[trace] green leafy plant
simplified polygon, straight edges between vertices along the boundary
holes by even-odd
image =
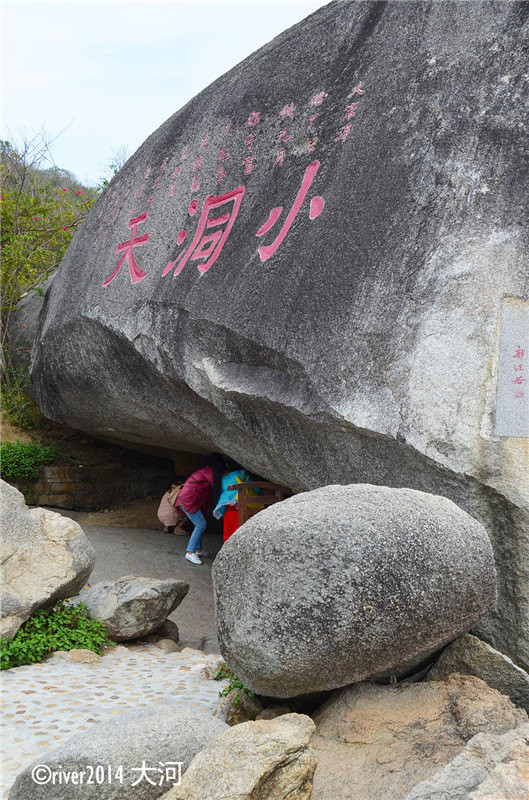
[[[37,479],[40,466],[62,459],[63,454],[61,448],[55,445],[42,445],[36,442],[24,443],[17,441],[15,442],[1,442],[0,447],[0,476],[7,481],[24,481]]]
[[[2,380],[1,399],[2,412],[7,420],[18,428],[25,430],[33,430],[41,427],[44,419],[43,415],[35,404],[26,393],[30,381],[28,371],[22,366],[14,368],[7,352],[7,366],[9,373],[9,380]]]
[[[228,667],[226,664],[223,664],[218,671],[214,679],[217,680],[222,680],[226,679],[229,681],[228,685],[219,692],[219,697],[226,697],[234,690],[238,690],[234,696],[232,701],[235,708],[239,707],[241,702],[241,697],[239,693],[239,690],[245,693],[250,698],[254,697],[256,694],[246,687]]]
[[[91,617],[85,604],[71,605],[61,600],[52,610],[38,610],[28,619],[11,640],[1,637],[0,642],[1,653],[0,668],[3,670],[26,664],[41,662],[52,652],[77,648],[88,649],[100,655],[102,644],[115,644],[109,639],[104,623]]]
[[[2,366],[5,380],[9,383],[10,377],[5,360],[6,340],[10,318],[18,302],[25,293],[40,286],[59,265],[74,234],[97,198],[97,191],[79,183],[71,173],[54,165],[49,142],[44,133],[38,133],[32,139],[16,144],[0,140],[0,201],[2,258],[0,268],[2,292],[0,331]]]

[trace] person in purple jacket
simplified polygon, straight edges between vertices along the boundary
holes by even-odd
[[[221,477],[228,469],[227,464],[223,456],[218,453],[213,453],[208,457],[206,466],[195,472],[186,480],[178,494],[175,504],[179,506],[194,525],[187,548],[185,558],[194,564],[202,564],[201,558],[208,557],[208,553],[202,549],[202,536],[206,527],[205,513],[212,499],[216,505],[221,492]]]

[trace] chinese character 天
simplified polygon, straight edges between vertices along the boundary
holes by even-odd
[[[124,252],[114,272],[101,284],[106,287],[114,280],[126,258],[128,259],[128,263],[131,281],[133,284],[138,282],[144,278],[146,274],[137,264],[134,257],[133,248],[138,246],[145,245],[149,240],[151,234],[147,233],[138,237],[136,236],[137,226],[147,220],[147,211],[137,217],[130,219],[128,226],[132,231],[131,238],[124,242],[118,244],[115,251],[117,253]]]

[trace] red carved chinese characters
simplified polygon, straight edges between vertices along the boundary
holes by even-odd
[[[348,96],[348,98],[350,98],[357,94],[362,96],[365,92],[364,86],[364,82],[359,82],[355,88],[353,90]]]
[[[245,191],[245,185],[240,185],[235,189],[223,195],[216,197],[212,195],[208,196],[204,202],[196,233],[191,244],[187,250],[182,252],[175,261],[169,261],[162,275],[168,274],[176,266],[174,274],[178,275],[189,260],[207,259],[205,262],[197,265],[198,270],[202,273],[206,272],[218,258],[236,219]],[[223,205],[228,209],[218,215],[218,211]],[[209,218],[209,211],[216,211],[217,215]],[[213,232],[204,234],[213,228],[217,228]]]
[[[355,103],[351,103],[350,105],[346,106],[345,113],[346,114],[345,119],[348,119],[355,116],[359,105],[359,101]]]
[[[336,136],[335,141],[340,141],[344,142],[349,134],[349,133],[351,129],[351,123],[346,124],[344,128],[339,131],[337,138]]]
[[[253,162],[256,158],[256,156],[247,156],[243,161],[243,162],[245,166],[244,170],[244,174],[247,175],[251,174],[254,168]]]
[[[252,111],[249,116],[246,124],[248,127],[252,127],[260,123],[260,116],[261,112]]]
[[[131,280],[133,284],[138,282],[144,278],[146,274],[138,265],[135,260],[133,252],[134,247],[146,244],[149,240],[151,234],[147,233],[139,237],[136,236],[137,226],[147,220],[147,211],[135,218],[130,219],[128,226],[132,231],[130,240],[118,244],[115,251],[117,253],[124,252],[116,268],[110,277],[103,282],[102,286],[108,286],[114,279],[117,275],[125,259],[128,258],[128,262]]]
[[[324,100],[327,95],[325,92],[321,92],[314,96],[313,96],[310,102],[310,105],[314,106],[318,106],[322,104]]]
[[[280,231],[272,244],[259,247],[258,249],[260,257],[263,262],[272,256],[278,249],[291,227],[305,199],[320,166],[320,162],[316,160],[310,164],[305,171],[300,189]],[[267,233],[274,225],[278,219],[284,207],[278,207],[271,210],[267,222],[257,231],[256,235],[260,237]],[[310,219],[314,219],[318,217],[323,210],[325,203],[324,199],[320,196],[312,198],[309,215]]]
[[[524,366],[523,361],[526,351],[518,345],[516,351],[512,357],[520,362],[513,365],[513,370],[520,373],[524,370]],[[512,382],[516,386],[522,387],[524,382],[526,382],[526,378],[521,374],[516,375]],[[515,398],[518,399],[522,398],[524,396],[524,392],[519,388],[515,393]]]
[[[293,118],[294,114],[294,105],[295,104],[291,103],[289,104],[284,106],[279,115],[282,120],[286,117],[288,117]]]
[[[246,137],[245,142],[246,145],[252,153],[253,150],[253,145],[257,137],[253,132]]]

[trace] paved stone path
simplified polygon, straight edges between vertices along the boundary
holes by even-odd
[[[173,701],[191,703],[214,710],[219,706],[219,691],[225,683],[205,679],[203,672],[205,666],[218,664],[220,658],[215,631],[211,564],[222,543],[220,535],[209,534],[204,537],[203,547],[211,552],[212,558],[205,559],[202,566],[193,565],[184,559],[188,538],[147,529],[129,529],[83,524],[83,514],[59,510],[62,514],[78,520],[96,551],[96,564],[88,582],[90,586],[102,580],[113,580],[127,575],[184,580],[190,584],[189,593],[169,618],[177,623],[180,631],[180,646],[186,648],[180,653],[167,653],[152,645],[127,644],[109,648],[98,666],[75,662],[59,654],[41,664],[22,666],[2,673],[2,780],[0,798],[5,800],[17,774],[38,757],[111,715],[118,715],[128,708],[141,708],[170,696]]]
[[[66,654],[57,654],[40,664],[22,666],[2,672],[2,746],[0,751],[3,769],[0,797],[5,800],[17,774],[30,763],[89,727],[132,708],[139,709],[160,701],[182,702],[215,711],[220,705],[219,690],[227,683],[213,680],[205,675],[214,675],[221,660],[220,656],[186,648],[181,652],[167,653],[153,645],[124,645],[106,648],[99,666],[75,662]]]
[[[195,566],[184,558],[189,537],[173,535],[150,529],[128,529],[84,524],[82,513],[60,511],[63,514],[79,521],[96,552],[96,563],[87,583],[91,585],[103,580],[114,580],[127,575],[157,578],[173,578],[190,583],[190,591],[181,604],[169,617],[178,625],[180,632],[180,645],[212,652],[219,652],[214,623],[214,605],[211,570],[214,557],[222,545],[221,534],[206,534],[203,538],[203,547],[211,553],[211,558],[204,559],[203,564]]]

